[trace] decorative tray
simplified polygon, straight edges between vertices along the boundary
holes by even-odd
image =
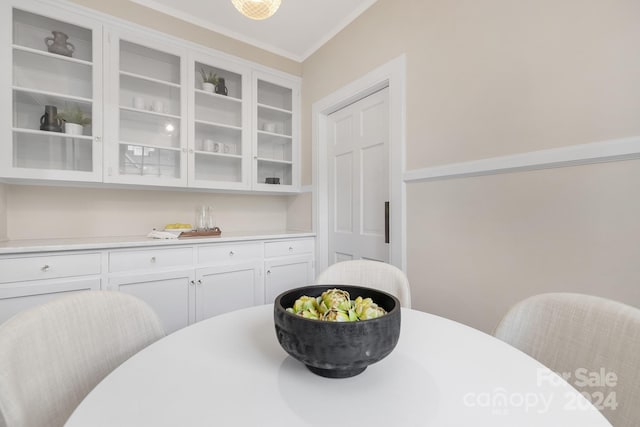
[[[190,237],[216,236],[222,235],[221,234],[221,230],[217,227],[212,228],[214,229],[203,231],[187,231],[180,233],[179,238]]]

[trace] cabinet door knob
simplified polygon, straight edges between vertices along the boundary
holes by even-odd
[[[288,249],[290,253],[291,252],[293,251],[293,247],[290,246]]]
[[[190,285],[193,285],[191,286],[195,285],[195,281],[193,280],[192,280],[190,281]]]
[[[150,263],[154,263],[156,262],[156,258],[157,257],[153,256],[150,261],[152,262]]]
[[[230,251],[229,254],[230,256],[234,256],[235,255],[234,251]]]
[[[202,285],[202,280],[197,280],[198,285]]]
[[[50,270],[50,266],[49,265],[45,265],[40,269],[44,272],[46,272]]]
[[[266,273],[269,275],[271,274],[271,271],[269,270],[268,269]]]

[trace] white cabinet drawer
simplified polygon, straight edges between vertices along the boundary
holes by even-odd
[[[120,272],[140,270],[159,269],[193,265],[193,251],[192,247],[173,248],[153,249],[136,250],[111,252],[109,256],[109,272],[113,273]]]
[[[42,256],[30,257],[6,258],[0,259],[0,283],[4,283],[57,278],[101,274],[101,253],[89,253],[82,254],[46,255]]]
[[[232,261],[242,261],[256,259],[256,258],[261,259],[263,256],[263,247],[262,243],[249,243],[245,244],[219,244],[208,246],[203,246],[198,248],[198,264],[211,264],[226,263]]]
[[[312,253],[314,248],[313,239],[298,239],[294,240],[288,240],[268,242],[265,243],[265,258],[311,253]]]

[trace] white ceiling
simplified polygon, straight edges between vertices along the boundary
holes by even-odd
[[[229,0],[131,0],[134,2],[194,24],[203,27],[297,61],[303,61],[368,8],[378,0],[283,0],[279,9],[273,17],[262,21],[255,21],[245,17],[238,12]]]

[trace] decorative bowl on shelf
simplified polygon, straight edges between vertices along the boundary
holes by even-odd
[[[401,306],[397,298],[383,291],[364,287],[336,284],[314,285],[293,289],[280,294],[274,301],[274,321],[277,338],[281,346],[289,355],[303,363],[312,373],[329,378],[345,378],[357,375],[364,371],[369,365],[379,361],[391,353],[398,341],[400,332]],[[302,296],[319,297],[324,291],[335,288],[347,291],[353,300],[357,297],[370,298],[379,306],[385,309],[387,313],[379,317],[367,320],[343,322],[309,319],[285,310],[293,306],[295,301]]]

